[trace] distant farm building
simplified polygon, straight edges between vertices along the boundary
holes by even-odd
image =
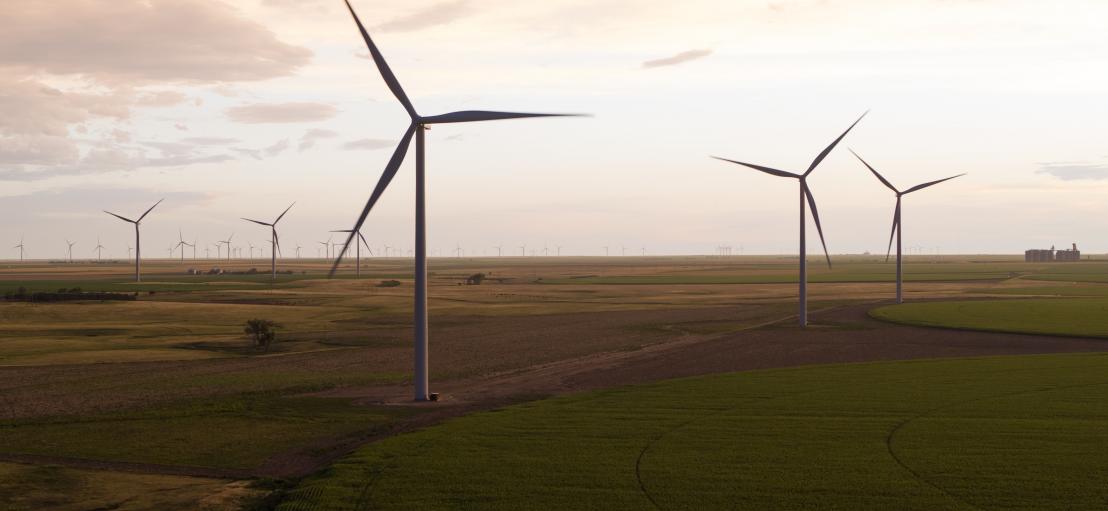
[[[1074,242],[1071,249],[1057,250],[1053,247],[1050,249],[1031,249],[1025,251],[1025,262],[1053,262],[1058,261],[1065,262],[1080,261],[1080,253]]]

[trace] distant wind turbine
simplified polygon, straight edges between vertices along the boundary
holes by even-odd
[[[276,256],[280,249],[279,240],[276,229],[277,224],[293,206],[296,203],[294,202],[271,223],[268,223],[256,220],[245,218],[243,218],[244,220],[265,226],[269,226],[271,229],[271,264],[272,278],[276,280]],[[253,252],[253,246],[251,243],[251,256]]]
[[[19,244],[16,245],[12,248],[18,248],[20,252],[20,261],[22,262],[24,258],[24,239],[22,235]]]
[[[179,240],[178,244],[174,246],[174,249],[180,248],[180,261],[183,262],[184,258],[184,247],[189,244],[183,240],[183,236],[179,227]]]
[[[357,237],[361,242],[361,244],[355,243],[356,251],[356,277],[360,277],[360,248],[363,244],[369,252],[370,256],[373,256],[372,250],[369,246],[365,238],[360,231],[355,231]],[[350,233],[352,230],[334,230],[333,233]]]
[[[498,257],[502,256],[502,246],[498,245],[498,246],[493,247],[496,248],[498,252]]]
[[[231,261],[232,249],[231,241],[234,233],[232,232],[230,236],[226,240],[222,240],[217,242],[217,258],[218,256],[218,245],[223,243],[226,247],[227,255],[227,261]]]
[[[147,210],[136,220],[132,220],[114,213],[104,210],[105,213],[116,217],[124,221],[132,223],[135,228],[135,237],[136,241],[135,250],[135,278],[136,282],[141,282],[141,271],[140,273],[141,258],[140,225],[141,221],[164,199],[161,199]]]
[[[896,194],[896,204],[894,212],[892,229],[886,259],[888,261],[891,251],[894,234],[897,248],[896,269],[896,303],[903,304],[902,283],[902,237],[901,204],[903,196],[916,191],[965,175],[965,173],[921,184],[910,188],[902,192],[895,187],[856,153],[852,149],[851,152],[870,170],[877,179]]]
[[[300,258],[301,246],[297,244],[296,247],[296,257],[299,261]]]
[[[97,239],[97,244],[95,248],[94,249],[97,253],[97,261],[100,262],[101,260],[101,252],[104,247],[102,245],[100,241],[100,240],[99,236]]]
[[[72,257],[72,249],[76,242],[71,242],[70,243],[68,239],[66,239],[67,246],[68,246],[67,250],[68,256],[68,262],[71,263],[73,262]]]
[[[775,176],[797,179],[800,185],[800,200],[799,273],[799,322],[801,327],[807,327],[807,273],[806,250],[806,226],[805,203],[811,207],[813,219],[817,228],[829,268],[831,263],[824,238],[815,201],[807,183],[806,179],[836,146],[866,114],[864,113],[858,119],[816,157],[805,172],[800,174],[718,157],[713,158],[748,167]]]
[[[352,230],[358,232],[373,207],[395,175],[403,161],[413,136],[416,138],[415,213],[415,266],[414,343],[414,381],[415,399],[421,401],[429,399],[428,379],[427,259],[425,203],[425,132],[429,125],[448,123],[457,123],[535,117],[550,117],[558,114],[517,113],[485,111],[462,111],[426,117],[418,113],[348,1],[346,4],[386,85],[408,113],[411,121]],[[345,246],[349,246],[356,235],[353,231],[347,238]],[[337,259],[332,269],[333,274],[339,263]]]

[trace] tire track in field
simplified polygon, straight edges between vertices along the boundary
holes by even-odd
[[[914,422],[937,412],[977,402],[1036,393],[1108,385],[1108,382],[1091,383],[1041,388],[1003,393],[975,398],[946,404],[927,410],[904,420],[895,425],[888,433],[885,440],[886,448],[890,456],[898,465],[909,473],[916,479],[937,490],[953,500],[973,509],[981,510],[982,508],[955,494],[944,488],[937,483],[927,478],[911,467],[901,458],[896,454],[893,444],[896,435],[906,426]]]

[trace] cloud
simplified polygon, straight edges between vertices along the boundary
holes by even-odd
[[[337,114],[337,110],[334,106],[322,103],[299,102],[268,104],[262,103],[233,107],[227,110],[227,116],[234,122],[253,124],[316,122],[332,118]]]
[[[1094,164],[1074,162],[1058,162],[1054,163],[1043,163],[1040,168],[1036,173],[1049,175],[1065,181],[1080,180],[1101,180],[1108,179],[1108,164]]]
[[[466,16],[474,12],[468,0],[454,0],[439,3],[380,24],[375,27],[377,30],[389,32],[406,32],[420,30],[449,23]]]
[[[188,98],[185,94],[177,91],[162,90],[164,91],[152,91],[139,94],[135,102],[136,106],[151,107],[166,107],[184,103]]]
[[[258,149],[235,147],[230,149],[234,153],[250,157],[257,160],[262,160],[262,151]]]
[[[80,0],[4,0],[4,30],[0,32],[0,66],[19,68],[38,73],[86,76],[102,83],[158,81],[201,82],[253,81],[288,75],[310,62],[312,54],[309,50],[282,42],[269,30],[223,2],[199,0],[122,0],[102,1]]]
[[[330,130],[320,129],[310,129],[302,136],[298,145],[298,151],[302,152],[313,147],[318,140],[328,138],[333,138],[338,136],[338,133]]]
[[[0,164],[15,165],[55,165],[73,163],[78,159],[79,149],[77,142],[69,138],[70,127],[79,132],[87,132],[84,123],[100,118],[125,119],[130,116],[129,101],[122,93],[110,93],[64,92],[35,80],[22,80],[5,78],[0,75],[0,111],[5,115],[0,115]]]
[[[270,146],[263,149],[264,154],[269,157],[273,157],[278,155],[282,153],[290,147],[290,143],[288,139],[283,139]]]
[[[231,145],[240,141],[238,139],[217,137],[189,137],[182,139],[182,142],[189,144],[205,146]]]
[[[708,49],[696,49],[682,52],[672,56],[653,60],[649,60],[642,63],[642,68],[653,68],[671,66],[677,65],[703,58],[712,54],[714,50]]]
[[[370,139],[366,138],[347,142],[342,145],[343,150],[377,150],[391,147],[395,145],[394,141],[378,139]]]

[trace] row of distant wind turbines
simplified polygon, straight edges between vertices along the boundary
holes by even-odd
[[[423,116],[418,113],[375,43],[348,1],[344,1],[361,34],[373,60],[387,87],[407,112],[411,121],[349,234],[343,248],[343,254],[354,238],[354,234],[360,230],[368,215],[400,168],[414,136],[416,143],[415,186],[415,229],[414,382],[416,400],[429,400],[428,365],[427,270],[425,198],[425,131],[433,124],[470,122],[540,117],[577,116],[577,114],[546,114],[479,111],[462,111],[433,116]],[[751,168],[774,176],[797,179],[799,184],[800,219],[799,256],[799,322],[802,327],[807,326],[807,271],[805,231],[806,225],[806,207],[811,207],[813,218],[830,268],[831,262],[822,231],[815,200],[806,180],[815,169],[866,114],[864,114],[820,153],[803,173],[796,173],[724,158],[718,159]],[[903,302],[902,283],[901,203],[903,196],[958,176],[951,177],[921,184],[902,191],[896,188],[871,166],[855,154],[862,163],[886,186],[895,193],[897,198],[888,253],[891,252],[892,238],[897,239],[897,303]],[[332,276],[340,264],[337,259],[331,269]]]

